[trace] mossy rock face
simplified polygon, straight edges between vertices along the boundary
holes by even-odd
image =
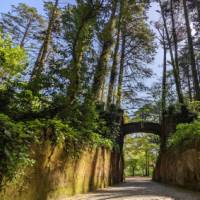
[[[36,161],[35,165],[27,170],[25,174],[13,183],[8,183],[7,185],[0,194],[0,200],[55,200],[65,196],[83,193],[105,187],[113,183],[120,182],[123,172],[119,173],[120,169],[122,172],[120,154],[116,152],[112,152],[104,148],[88,149],[84,151],[77,157],[73,157],[68,155],[62,146],[52,146],[50,142],[46,141],[44,144],[33,147],[34,157]]]
[[[161,154],[158,161],[154,175],[154,180],[170,184],[176,185],[187,188],[200,191],[200,158],[200,151],[199,146],[197,149],[194,144],[193,147],[191,147],[179,149],[174,148],[162,153]]]

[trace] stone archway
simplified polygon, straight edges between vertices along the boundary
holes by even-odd
[[[121,128],[121,132],[122,132],[124,136],[128,134],[135,133],[143,132],[144,133],[150,133],[161,136],[161,125],[157,123],[149,122],[133,122],[131,123],[123,124]]]

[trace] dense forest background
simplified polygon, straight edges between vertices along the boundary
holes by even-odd
[[[161,122],[165,113],[178,111],[184,108],[195,112],[199,111],[200,90],[199,86],[200,76],[199,36],[200,14],[200,6],[198,1],[180,0],[151,1],[147,0],[77,0],[75,4],[70,4],[57,0],[44,2],[44,14],[39,13],[37,9],[23,3],[12,6],[9,12],[1,14],[0,21],[0,137],[0,182],[3,183],[5,179],[12,179],[16,174],[16,168],[22,168],[35,163],[29,156],[29,148],[34,143],[38,143],[49,138],[53,144],[65,143],[67,152],[76,153],[87,145],[103,145],[109,148],[118,148],[116,140],[119,134],[119,122],[124,108],[138,108],[134,113],[134,117],[126,115],[128,120]],[[146,78],[152,77],[153,72],[149,64],[153,61],[158,45],[163,49],[163,58],[159,59],[163,67],[162,78],[157,80],[151,87],[145,84]],[[153,2],[157,4],[160,18],[156,23],[150,25],[147,14]],[[188,134],[183,131],[180,135],[171,140],[171,144],[175,144],[181,141]],[[184,130],[198,127],[198,120],[195,125],[187,125]],[[150,98],[144,100],[140,94],[147,92]],[[152,26],[157,30],[156,34],[153,30]]]

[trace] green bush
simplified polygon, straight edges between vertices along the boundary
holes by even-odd
[[[194,101],[188,103],[188,107],[190,111],[197,113],[200,112],[200,101],[196,101],[192,100]]]
[[[0,113],[0,172],[0,183],[4,177],[4,179],[13,180],[17,174],[19,177],[19,173],[23,174],[23,169],[34,164],[34,161],[31,157],[30,152],[30,148],[33,144],[42,142],[46,139],[50,139],[53,145],[66,144],[66,152],[71,154],[76,155],[84,148],[87,146],[104,146],[107,148],[112,148],[113,144],[111,140],[104,138],[100,135],[98,133],[90,132],[90,134],[82,132],[71,127],[68,123],[57,118],[49,119],[37,119],[32,121],[22,122],[18,122],[14,121],[4,114]],[[45,138],[44,135],[49,132],[46,130],[50,130],[48,135],[45,136],[49,138]]]
[[[32,136],[25,132],[26,127],[24,123],[22,122],[16,123],[13,121],[7,116],[3,114],[0,114],[0,158],[1,156],[0,163],[0,178],[12,179],[15,175],[16,170],[19,166],[23,166],[24,167],[28,165],[32,165],[34,162],[29,156],[27,153],[28,152],[28,148],[30,144],[32,141]]]
[[[6,37],[0,32],[0,73],[0,77],[1,83],[4,81],[2,80],[8,80],[12,77],[17,75],[16,74],[24,70],[25,66],[26,66],[27,58],[25,51],[19,46],[14,45],[10,37]],[[3,87],[3,84],[2,84],[0,84],[0,88]]]
[[[190,143],[191,141],[195,141],[200,140],[200,119],[198,119],[192,123],[188,124],[188,123],[183,124],[179,124],[175,133],[169,138],[168,145],[170,147],[177,146],[181,146],[181,145]]]

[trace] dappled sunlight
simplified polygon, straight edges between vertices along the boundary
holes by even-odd
[[[200,200],[200,195],[168,186],[175,185],[200,191],[200,161],[199,157],[200,135],[200,0],[53,0],[6,0],[1,2],[0,11],[0,200],[107,200]],[[98,192],[72,197],[68,196],[97,191]],[[169,184],[164,185],[153,182],[152,180]]]
[[[99,191],[95,193],[91,193],[87,195],[78,195],[74,197],[67,198],[61,199],[64,200],[110,200],[144,200],[199,200],[199,193],[194,193],[175,188],[169,187],[153,182],[148,178],[140,177],[136,177],[134,178],[128,178],[125,183],[119,185],[114,187],[110,187],[106,189],[100,190]]]

